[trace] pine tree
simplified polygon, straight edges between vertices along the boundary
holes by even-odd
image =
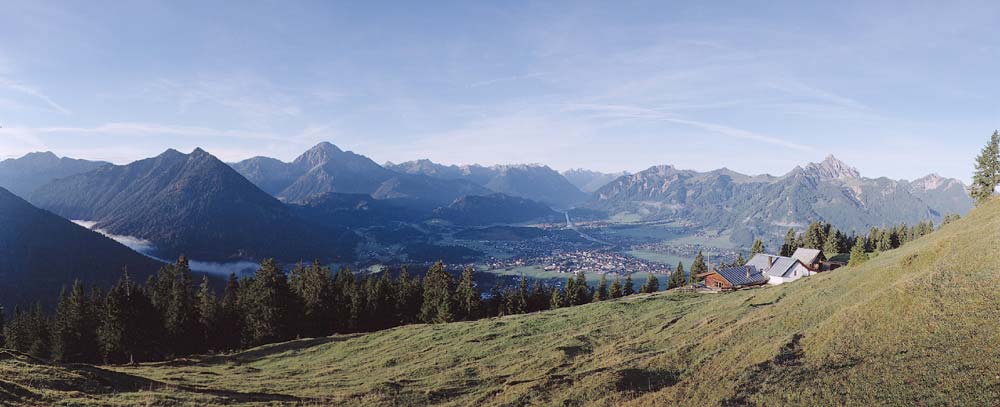
[[[686,283],[686,279],[684,267],[682,262],[679,262],[673,273],[671,275],[668,281],[668,289],[678,288],[684,286]]]
[[[758,254],[765,253],[766,249],[764,244],[762,240],[758,238],[759,239],[755,239],[750,251],[750,256],[751,258]]]
[[[5,338],[5,347],[22,352],[27,352],[30,345],[30,341],[26,313],[22,311],[19,305],[15,305],[12,317],[10,321],[6,326],[4,334]]]
[[[193,280],[187,258],[182,255],[174,265],[174,271],[164,316],[164,320],[169,347],[175,355],[185,355],[195,353],[201,349],[200,339],[196,317]]]
[[[622,282],[620,276],[616,276],[611,285],[609,291],[609,298],[614,299],[622,297]]]
[[[876,244],[876,252],[882,252],[887,251],[892,249],[892,239],[890,234],[888,231],[884,231],[880,234]]]
[[[598,286],[594,292],[592,302],[599,302],[608,299],[608,286],[606,278],[606,273],[602,273],[599,279]]]
[[[643,286],[640,291],[642,293],[654,293],[659,291],[659,281],[653,273],[649,273],[646,282]]]
[[[822,249],[824,245],[826,236],[823,223],[818,222],[811,222],[804,236],[804,245],[801,247],[812,249]]]
[[[219,346],[219,350],[228,351],[237,350],[240,346],[240,334],[242,330],[242,315],[240,309],[239,296],[239,282],[235,273],[230,273],[223,294],[220,305],[219,318],[219,327],[220,331]]]
[[[245,334],[244,339],[247,345],[253,346],[290,339],[289,325],[290,317],[289,313],[292,297],[285,274],[273,259],[265,259],[261,264],[253,279],[249,280],[245,290],[244,326]]]
[[[798,247],[797,244],[798,239],[795,230],[790,228],[787,232],[781,250],[780,255],[786,257],[791,256]]]
[[[395,319],[395,302],[393,282],[388,271],[383,271],[378,278],[371,278],[367,287],[367,307],[368,329],[373,330],[380,330],[393,326]]]
[[[451,277],[445,270],[442,262],[438,262],[429,269],[424,279],[423,290],[423,300],[421,308],[421,320],[427,323],[442,323],[454,321],[454,300],[452,296],[453,291],[452,287],[453,285]]]
[[[864,239],[859,237],[850,252],[850,258],[847,266],[853,267],[861,264],[868,260],[868,256],[865,251]]]
[[[93,306],[85,291],[82,283],[77,279],[69,292],[62,295],[58,305],[52,331],[52,356],[54,360],[65,362],[94,362],[98,360],[97,321]]]
[[[690,275],[690,282],[693,283],[700,281],[700,277],[697,276],[708,272],[708,268],[705,262],[704,254],[700,251],[699,251],[696,256],[694,261],[691,266]]]
[[[337,272],[334,278],[334,285],[333,289],[334,295],[334,306],[333,319],[335,331],[342,333],[350,332],[355,329],[356,320],[352,318],[352,297],[354,296],[356,281],[354,274],[348,267],[344,267]]]
[[[970,194],[977,204],[982,204],[994,196],[997,187],[1000,182],[1000,134],[995,130],[989,141],[976,159],[972,186],[970,188]]]
[[[572,277],[567,280],[566,285],[564,302],[564,306],[572,306],[576,305],[580,303],[579,294],[579,290],[576,289],[576,278]]]
[[[635,294],[635,290],[633,281],[630,273],[626,275],[625,280],[623,284],[623,296],[629,296]]]
[[[539,280],[535,280],[532,285],[528,299],[528,307],[527,305],[528,312],[534,312],[546,310],[550,308],[549,301],[550,294],[546,286]]]
[[[458,314],[461,319],[471,320],[479,318],[481,309],[481,296],[473,277],[474,271],[473,267],[467,267],[463,272],[456,289],[455,296],[458,303]]]
[[[396,305],[397,313],[400,323],[410,323],[417,322],[422,300],[422,285],[419,278],[411,279],[406,267],[402,267],[397,283],[397,290]]]

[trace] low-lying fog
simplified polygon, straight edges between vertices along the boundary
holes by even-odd
[[[223,275],[234,273],[238,275],[243,275],[249,273],[254,273],[259,267],[258,263],[247,261],[221,262],[215,262],[201,261],[189,258],[189,267],[194,271]],[[165,262],[172,262],[152,255],[155,250],[155,245],[150,241],[132,236],[120,235],[111,234],[102,229],[94,228],[96,222],[80,220],[72,220],[75,224],[102,234],[142,254],[154,259]]]

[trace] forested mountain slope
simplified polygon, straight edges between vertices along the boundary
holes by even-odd
[[[897,250],[888,251],[858,267],[840,269],[779,286],[712,295],[669,293],[645,295],[540,313],[440,325],[415,325],[369,334],[310,339],[266,346],[232,355],[110,369],[121,373],[99,372],[120,394],[67,381],[54,383],[36,379],[38,374],[79,376],[78,367],[49,366],[0,356],[0,375],[13,399],[39,403],[68,397],[107,404],[124,404],[135,401],[210,404],[299,403],[388,406],[392,405],[509,406],[531,405],[634,406],[663,405],[997,405],[1000,401],[996,376],[1000,368],[1000,319],[1000,258],[991,254],[1000,251],[1000,201],[994,200],[966,217]],[[129,385],[138,379],[144,386]]]

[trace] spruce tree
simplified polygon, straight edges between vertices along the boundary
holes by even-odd
[[[577,273],[576,278],[575,287],[577,291],[577,298],[576,296],[577,302],[572,305],[579,305],[586,304],[591,302],[592,293],[587,283],[586,279],[585,272],[581,270],[581,271]]]
[[[576,278],[572,277],[567,280],[566,285],[565,295],[564,302],[564,306],[572,306],[576,305],[580,303],[579,294],[579,290],[576,289]]]
[[[758,238],[759,239],[755,239],[750,251],[750,256],[752,259],[755,255],[765,253],[766,249],[764,244],[762,240]]]
[[[859,265],[867,261],[868,257],[865,251],[864,239],[859,237],[856,241],[850,252],[850,258],[848,264],[851,267]]]
[[[30,345],[30,341],[28,327],[27,314],[23,311],[19,305],[15,305],[11,320],[6,326],[4,334],[5,338],[5,347],[26,353]]]
[[[52,356],[54,360],[65,362],[97,362],[99,353],[96,334],[97,328],[97,321],[91,301],[86,294],[82,283],[77,279],[69,292],[62,295],[58,305],[52,331]]]
[[[219,342],[219,350],[228,351],[237,350],[240,346],[240,334],[242,330],[241,321],[242,317],[240,309],[239,298],[239,282],[235,273],[230,273],[223,294],[220,305],[219,322],[220,335]]]
[[[632,281],[631,273],[627,273],[623,285],[623,296],[629,296],[635,294],[634,282]]]
[[[564,301],[560,287],[555,287],[552,291],[550,302],[550,309],[556,309],[560,308],[564,306]]]
[[[439,261],[428,270],[423,282],[423,301],[421,307],[420,319],[424,322],[429,323],[439,323],[452,322],[455,316],[452,282],[451,276],[445,271],[443,263]]]
[[[653,273],[649,273],[646,282],[641,289],[640,293],[654,293],[659,291],[659,282],[657,278]]]
[[[473,278],[474,270],[472,267],[467,267],[463,272],[456,288],[455,296],[458,304],[458,310],[459,318],[469,320],[477,319],[480,315],[481,301],[481,296]]]
[[[704,256],[702,252],[703,251],[699,251],[696,256],[691,266],[690,275],[690,282],[693,283],[700,281],[700,277],[697,276],[708,272],[708,266],[706,265]]]
[[[182,255],[174,265],[174,271],[164,315],[164,319],[169,348],[177,356],[195,353],[201,349],[200,338],[196,316],[193,279],[187,258]]]
[[[786,257],[791,256],[798,247],[797,244],[797,235],[794,229],[790,228],[787,232],[781,250],[780,255]]]
[[[671,275],[668,281],[668,289],[671,289],[681,287],[686,284],[686,279],[684,267],[682,262],[679,262],[677,266]]]
[[[26,352],[37,358],[44,359],[50,359],[52,347],[51,342],[51,321],[44,312],[41,303],[36,303],[29,314],[27,321],[29,346]]]
[[[354,328],[355,320],[352,319],[352,299],[356,282],[354,274],[347,266],[339,270],[334,278],[334,314],[332,319],[334,323],[335,331],[342,333],[351,332]]]
[[[825,243],[826,235],[823,224],[819,222],[811,222],[804,236],[804,245],[801,247],[812,249],[822,249]]]
[[[334,306],[334,293],[332,277],[330,269],[322,266],[318,261],[314,261],[310,266],[297,265],[291,273],[289,280],[289,286],[296,299],[297,311],[297,330],[299,335],[303,337],[318,337],[330,335],[333,331],[333,324],[331,320]]]
[[[422,285],[419,278],[411,278],[406,267],[403,267],[400,272],[397,284],[396,308],[399,321],[404,324],[417,322],[422,300]]]
[[[611,285],[609,291],[609,298],[614,299],[622,297],[623,293],[622,292],[622,282],[620,276],[616,276]]]
[[[202,281],[196,296],[197,319],[199,338],[198,351],[203,352],[207,350],[219,350],[223,347],[220,338],[220,313],[219,304],[217,298],[209,283],[208,276],[203,276]]]
[[[608,286],[606,278],[606,273],[601,273],[599,280],[598,286],[595,290],[592,297],[592,302],[599,302],[608,299]]]
[[[994,131],[987,145],[982,149],[980,154],[976,159],[972,186],[970,188],[970,194],[977,204],[982,204],[994,196],[997,187],[1000,182],[1000,133]]]
[[[244,339],[247,345],[253,346],[290,339],[289,326],[290,317],[289,313],[292,297],[285,274],[273,259],[265,259],[261,264],[253,279],[249,280],[246,289],[244,324],[245,335]]]
[[[528,312],[535,312],[549,309],[549,300],[550,294],[546,286],[539,280],[535,280],[532,285],[528,299],[528,307],[527,305]]]

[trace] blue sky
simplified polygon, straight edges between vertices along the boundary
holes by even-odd
[[[341,2],[79,2],[51,3],[6,1],[0,46],[0,159],[44,149],[63,155],[124,163],[172,148],[188,151],[199,145],[228,162],[260,154],[288,160],[324,139],[382,162],[426,158],[446,163],[542,162],[560,170],[579,167],[605,171],[640,170],[657,163],[702,170],[725,167],[743,172],[779,174],[832,153],[870,176],[913,178],[932,172],[969,180],[972,159],[999,121],[1000,46],[995,27],[1000,11],[996,3],[884,2],[725,2]]]

